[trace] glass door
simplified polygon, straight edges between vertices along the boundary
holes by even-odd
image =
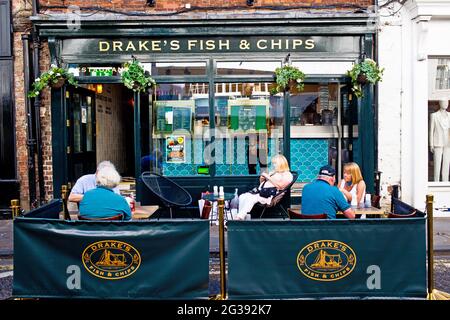
[[[89,90],[82,88],[68,88],[66,92],[66,101],[68,118],[66,124],[68,132],[68,145],[67,149],[68,161],[68,181],[74,183],[81,176],[87,174],[94,173],[96,169],[96,142],[95,107],[95,93]]]

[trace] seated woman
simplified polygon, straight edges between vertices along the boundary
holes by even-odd
[[[131,220],[131,209],[124,197],[115,193],[112,189],[116,187],[120,182],[121,178],[118,172],[112,167],[104,167],[99,169],[96,175],[96,183],[97,187],[86,192],[80,204],[79,211],[81,217],[89,219],[99,219],[110,218],[118,215],[122,215],[124,220]]]
[[[271,160],[274,171],[269,173],[263,173],[260,177],[259,193],[249,192],[239,195],[239,211],[236,220],[245,220],[246,215],[250,212],[256,203],[269,204],[272,200],[273,196],[276,194],[277,190],[283,190],[292,182],[293,176],[289,170],[289,166],[286,159],[283,155],[277,154]]]
[[[364,207],[365,193],[366,189],[366,185],[364,181],[359,167],[356,163],[351,162],[344,164],[343,172],[343,178],[339,184],[339,188],[344,195],[346,199],[353,207],[357,207],[361,208]]]

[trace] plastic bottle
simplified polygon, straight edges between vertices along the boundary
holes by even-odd
[[[371,206],[371,196],[370,194],[366,194],[365,199],[365,206],[366,208],[370,208]]]
[[[219,198],[223,199],[224,197],[224,190],[223,186],[220,186],[219,189]]]
[[[213,192],[214,196],[218,196],[218,187],[216,186],[213,187]]]
[[[231,210],[235,209],[238,210],[239,204],[238,188],[236,188],[235,191],[234,196],[230,203],[230,208]]]

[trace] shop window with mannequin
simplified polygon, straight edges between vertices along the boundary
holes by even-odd
[[[434,168],[433,177],[436,182],[440,181],[449,182],[450,150],[450,112],[447,111],[448,105],[448,99],[439,99],[439,110],[430,114],[430,118],[429,145],[430,151],[433,155]]]

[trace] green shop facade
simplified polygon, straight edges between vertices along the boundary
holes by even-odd
[[[51,62],[65,66],[75,73],[80,86],[76,88],[65,86],[51,91],[53,179],[54,197],[60,197],[61,185],[75,182],[80,175],[94,172],[96,164],[104,159],[99,152],[106,140],[98,140],[100,126],[110,145],[117,142],[125,166],[120,170],[122,175],[136,178],[136,197],[143,204],[157,203],[155,198],[143,185],[139,178],[143,171],[155,171],[169,177],[189,190],[194,200],[194,207],[202,192],[223,185],[226,192],[233,192],[237,187],[241,193],[254,187],[262,170],[270,170],[270,158],[279,152],[287,157],[292,171],[298,171],[299,176],[290,196],[291,203],[299,203],[302,184],[313,181],[321,165],[331,164],[342,174],[342,164],[353,160],[360,165],[370,193],[374,192],[374,179],[376,167],[376,104],[374,86],[366,86],[363,99],[356,99],[351,92],[350,80],[345,74],[354,63],[365,57],[376,58],[375,31],[364,15],[339,15],[318,18],[282,19],[82,21],[80,29],[67,29],[65,21],[33,18],[40,37],[48,40]],[[122,85],[119,72],[123,63],[134,58],[138,59],[159,85],[146,93],[136,93]],[[274,87],[274,70],[286,63],[299,67],[306,75],[304,89],[271,94]],[[107,104],[123,105],[119,120],[127,124],[108,123],[106,115],[111,116],[116,111]],[[111,96],[104,98],[101,91],[106,89]],[[120,91],[120,99],[113,95]]]

